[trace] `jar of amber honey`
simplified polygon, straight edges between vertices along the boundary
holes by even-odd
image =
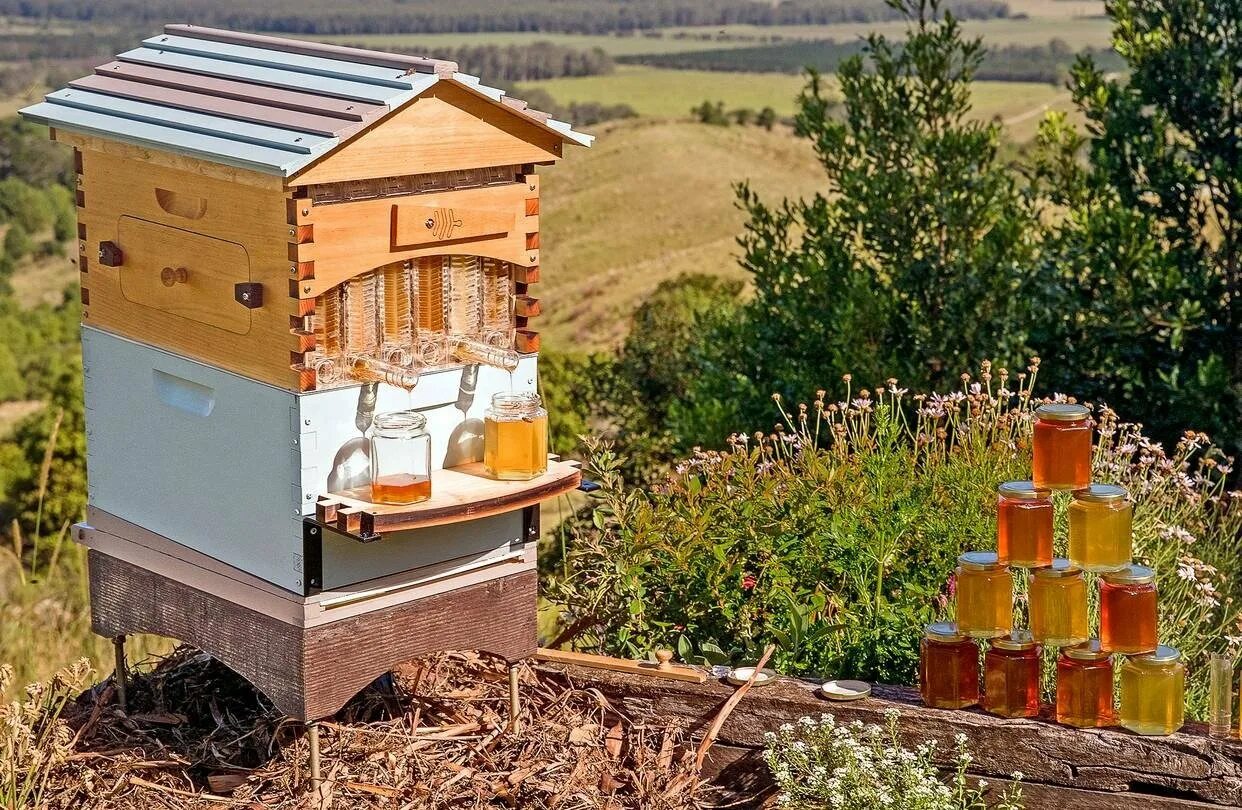
[[[1120,486],[1104,484],[1093,484],[1074,492],[1068,511],[1069,534],[1068,545],[1069,558],[1085,570],[1097,572],[1119,570],[1129,565],[1132,558],[1131,532],[1132,528],[1133,504],[1126,489]]]
[[[371,501],[375,503],[408,504],[428,500],[431,496],[431,441],[426,429],[426,417],[412,410],[377,414],[373,419],[370,443]]]
[[[1109,653],[1102,649],[1097,640],[1090,640],[1084,644],[1063,648],[1057,660],[1056,715],[1057,723],[1082,728],[1111,726],[1114,722],[1113,699],[1113,666]]]
[[[1082,405],[1066,403],[1053,403],[1039,406],[1036,410],[1033,434],[1032,481],[1036,487],[1061,490],[1082,488],[1088,485],[1091,479],[1092,426],[1089,409]]]
[[[547,411],[542,407],[540,397],[533,393],[498,393],[493,396],[491,405],[484,413],[484,469],[489,476],[502,480],[529,480],[545,474],[548,462]]]
[[[1051,565],[1053,553],[1053,507],[1050,490],[1037,488],[1029,480],[1001,483],[998,489],[997,521],[998,537],[998,558],[1001,563],[1016,567],[1033,568]]]
[[[967,552],[959,557],[956,573],[956,593],[957,629],[964,635],[976,638],[991,638],[1008,634],[1012,628],[1013,604],[1013,579],[1010,570],[999,562],[994,552]]]
[[[1128,657],[1120,668],[1118,724],[1137,734],[1161,736],[1173,734],[1184,725],[1185,689],[1186,670],[1178,650],[1161,644],[1152,652]]]
[[[1078,645],[1089,639],[1087,592],[1083,571],[1066,559],[1056,558],[1049,567],[1035,569],[1032,573],[1029,594],[1030,629],[1035,640],[1050,646],[1061,647]]]
[[[1154,571],[1150,568],[1138,565],[1130,565],[1121,570],[1103,574],[1099,582],[1099,594],[1100,642],[1103,648],[1111,653],[1134,654],[1156,651],[1157,645],[1157,591]]]
[[[984,691],[982,706],[989,713],[1004,717],[1033,717],[1038,715],[1040,706],[1040,649],[1030,632],[1025,630],[1014,630],[1008,635],[993,639],[984,660]]]
[[[920,648],[919,677],[920,693],[925,705],[936,708],[957,709],[975,705],[979,699],[979,650],[975,641],[961,634],[953,623],[935,623],[927,626]]]

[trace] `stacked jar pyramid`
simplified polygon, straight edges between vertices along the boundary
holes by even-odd
[[[962,553],[955,573],[957,622],[928,625],[920,649],[920,691],[928,706],[955,709],[979,704],[987,712],[1005,717],[1034,717],[1040,712],[1041,646],[1057,648],[1055,716],[1058,723],[1078,727],[1121,726],[1143,735],[1171,735],[1184,724],[1185,668],[1178,650],[1158,643],[1156,578],[1152,569],[1133,563],[1131,547],[1132,501],[1124,487],[1091,482],[1092,422],[1087,407],[1068,403],[1043,404],[1036,410],[1033,436],[1032,481],[1005,482],[998,487],[998,551]],[[1068,558],[1054,558],[1054,492],[1069,492]],[[1014,627],[1014,576],[1029,577],[1029,628]],[[1090,636],[1087,576],[1097,579],[1099,602],[1098,636]],[[979,641],[987,643],[980,688]],[[1119,668],[1118,701],[1114,702],[1114,658]]]

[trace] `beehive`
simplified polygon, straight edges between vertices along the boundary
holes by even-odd
[[[354,616],[435,593],[521,575],[533,607],[533,549],[538,502],[578,484],[573,466],[554,462],[545,477],[521,486],[480,478],[481,414],[495,392],[536,390],[539,300],[531,294],[540,272],[539,186],[535,168],[559,160],[565,144],[590,145],[590,138],[438,60],[175,24],[21,113],[50,127],[52,138],[74,148],[87,408],[89,514],[78,536],[91,547],[93,596],[136,586],[137,570],[204,593],[220,577],[244,585],[229,602],[305,629],[330,621],[318,605],[344,599]],[[366,501],[367,430],[376,411],[422,410],[433,438],[434,500],[416,508],[381,508]],[[198,628],[139,627],[163,606],[128,614],[95,605],[96,629],[111,634],[146,629],[184,637]],[[231,654],[241,669],[255,650]],[[378,589],[384,598],[358,609]]]

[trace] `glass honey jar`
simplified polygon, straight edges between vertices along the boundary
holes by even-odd
[[[919,679],[920,694],[925,705],[936,708],[958,709],[974,705],[979,701],[979,648],[974,640],[960,633],[954,624],[942,622],[928,625],[920,646]]]
[[[1083,644],[1062,649],[1057,661],[1056,720],[1061,724],[1081,728],[1104,727],[1114,724],[1113,696],[1113,667],[1110,654],[1101,648],[1099,642],[1093,639]]]
[[[426,429],[426,417],[412,410],[377,414],[373,420],[370,442],[371,502],[385,504],[412,504],[431,498],[431,441]]]
[[[1033,717],[1038,715],[1040,707],[1040,649],[1029,631],[1013,630],[1010,634],[993,639],[984,658],[984,692],[982,702],[983,709],[989,713],[1003,717]]]
[[[1082,405],[1066,403],[1051,403],[1036,407],[1033,435],[1032,480],[1036,487],[1060,490],[1071,490],[1086,487],[1091,479],[1092,423],[1089,409]]]
[[[1044,644],[1056,647],[1074,646],[1087,641],[1090,636],[1088,620],[1087,587],[1083,571],[1066,559],[1056,558],[1049,567],[1035,569],[1032,573],[1029,594],[1030,629],[1035,640]]]
[[[1172,647],[1160,645],[1152,652],[1128,657],[1120,667],[1118,725],[1140,735],[1164,736],[1173,734],[1184,725],[1186,670],[1179,651]]]
[[[1074,492],[1068,510],[1068,557],[1076,564],[1088,571],[1099,572],[1118,570],[1128,566],[1132,559],[1132,528],[1133,504],[1126,489],[1120,486],[1104,484],[1093,484]]]
[[[529,480],[545,474],[548,462],[547,411],[542,407],[540,397],[533,393],[498,393],[493,396],[491,403],[484,416],[484,469],[489,476],[502,480]]]
[[[959,557],[956,572],[956,593],[957,629],[964,635],[975,638],[991,638],[1008,634],[1012,628],[1013,604],[1013,579],[1010,570],[999,562],[995,552],[966,552]]]
[[[1025,568],[1034,568],[1051,565],[1053,554],[1053,507],[1050,490],[1037,488],[1029,481],[1013,481],[1000,484],[998,488],[997,521],[997,545],[999,562],[1011,566]]]
[[[1100,643],[1108,652],[1132,655],[1157,650],[1157,591],[1154,571],[1150,568],[1138,565],[1129,565],[1125,569],[1103,574],[1099,581],[1099,597]]]

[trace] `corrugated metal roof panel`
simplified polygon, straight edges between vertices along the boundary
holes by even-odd
[[[93,74],[70,82],[70,88],[180,109],[305,132],[326,137],[336,137],[360,124],[327,115],[288,110],[258,103],[218,97],[196,92]]]
[[[409,73],[403,69],[372,65],[288,52],[172,35],[161,35],[144,40],[143,45],[149,48],[205,57],[304,74],[362,82],[388,88],[411,89],[422,75]]]
[[[151,124],[47,102],[43,102],[20,110],[29,119],[48,125],[110,138],[247,169],[268,173],[277,172],[288,175],[309,161],[306,156],[249,143]]]
[[[336,143],[336,139],[301,132],[152,104],[81,90],[68,89],[54,92],[47,96],[47,102],[97,112],[131,120],[138,121],[245,142],[304,155],[324,152]]]
[[[146,65],[121,62],[110,62],[95,68],[96,74],[153,86],[181,89],[221,98],[234,99],[262,104],[268,107],[333,116],[346,121],[361,122],[385,113],[389,109],[386,105],[378,102],[370,103],[263,85],[231,79],[216,78]]]
[[[118,61],[150,65],[214,77],[247,81],[270,86],[312,92],[371,103],[380,103],[392,108],[395,99],[406,97],[411,92],[362,82],[303,74],[198,56],[144,48],[130,50],[118,55]],[[436,79],[420,75],[420,78]]]

